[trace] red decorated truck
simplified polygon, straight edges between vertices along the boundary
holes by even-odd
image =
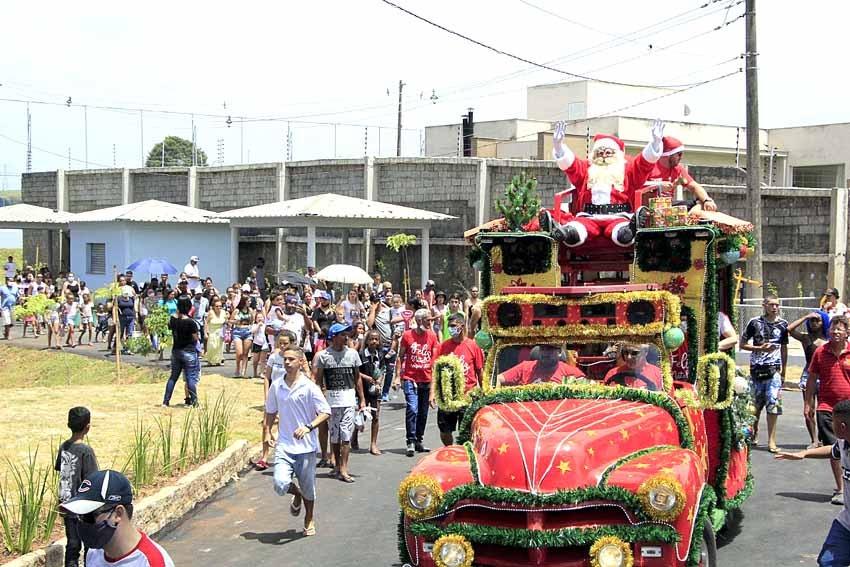
[[[606,567],[716,565],[716,535],[752,491],[748,449],[751,420],[747,390],[736,377],[734,359],[718,350],[720,318],[735,318],[733,299],[742,276],[734,264],[752,245],[750,224],[719,213],[697,213],[670,225],[639,229],[633,248],[598,242],[570,249],[533,225],[509,232],[501,219],[468,232],[473,260],[482,273],[482,328],[475,339],[487,353],[482,388],[463,395],[463,378],[451,361],[437,361],[433,378],[441,407],[464,410],[456,444],[436,450],[419,461],[400,485],[399,550],[402,564],[425,567],[513,566],[517,565]]]

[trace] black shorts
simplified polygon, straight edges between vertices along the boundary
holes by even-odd
[[[438,430],[442,433],[452,433],[456,430],[463,415],[463,411],[448,412],[438,408],[437,417]]]
[[[825,446],[831,446],[835,443],[836,439],[833,428],[833,420],[831,411],[816,411],[816,419],[819,441]]]
[[[263,346],[265,345],[259,345],[255,343],[252,343],[252,347],[251,352],[254,353],[259,353],[263,351]]]

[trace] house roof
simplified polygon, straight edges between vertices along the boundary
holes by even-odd
[[[163,223],[228,223],[228,220],[211,211],[155,200],[148,200],[139,202],[89,211],[75,214],[71,222],[106,222],[117,221]]]
[[[3,207],[0,207],[0,228],[60,228],[72,220],[75,215],[71,213],[58,211],[50,208],[37,206],[24,203],[20,203]]]
[[[271,222],[286,219],[297,219],[302,222],[307,219],[316,219],[374,221],[375,226],[381,225],[381,221],[437,221],[450,220],[456,218],[449,215],[413,208],[330,193],[296,199],[265,204],[222,212],[220,216],[235,220],[244,219],[267,220]]]

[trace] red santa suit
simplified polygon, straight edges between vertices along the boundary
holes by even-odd
[[[643,187],[652,172],[660,155],[654,152],[651,142],[637,157],[630,159],[625,156],[624,143],[618,137],[602,134],[596,134],[590,156],[600,149],[612,149],[622,160],[622,176],[615,176],[614,180],[607,179],[602,181],[595,180],[593,173],[594,165],[590,160],[578,158],[564,146],[564,156],[555,159],[559,166],[576,189],[577,208],[578,214],[564,225],[573,226],[579,234],[579,241],[569,246],[578,246],[587,241],[603,234],[620,246],[630,246],[632,241],[623,242],[617,238],[618,232],[628,226],[633,212],[632,203],[635,190]],[[616,164],[603,166],[606,170],[614,168]]]

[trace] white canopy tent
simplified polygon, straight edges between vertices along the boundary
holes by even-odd
[[[286,228],[307,227],[307,265],[316,266],[316,228],[355,229],[397,229],[421,231],[421,284],[423,288],[428,278],[430,246],[430,228],[432,222],[449,220],[455,218],[449,215],[418,209],[330,193],[221,212],[220,216],[229,219],[232,232],[231,246],[238,247],[238,229],[243,228]],[[237,253],[231,252],[231,261],[236,262]],[[233,274],[237,273],[237,266],[233,265]]]

